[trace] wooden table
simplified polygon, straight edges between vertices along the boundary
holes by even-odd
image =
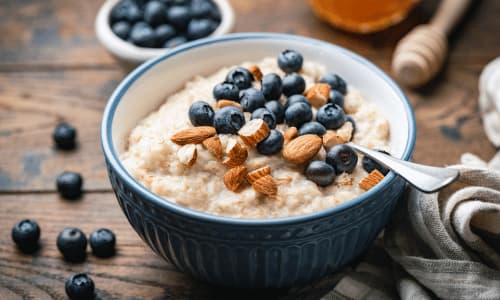
[[[237,291],[217,288],[195,281],[155,255],[138,237],[129,225],[116,202],[108,181],[99,142],[99,125],[102,111],[108,97],[126,73],[96,40],[93,28],[94,17],[102,1],[34,0],[30,1],[0,0],[0,299],[65,299],[64,282],[72,273],[84,271],[93,275],[100,297],[106,299],[184,299],[239,298],[240,293],[248,297],[273,298],[291,293],[286,290],[258,291]],[[496,151],[484,136],[477,108],[477,81],[482,67],[500,53],[500,41],[497,30],[500,13],[500,1],[478,1],[466,18],[466,23],[459,27],[451,40],[452,52],[444,70],[433,84],[417,91],[406,90],[416,112],[418,135],[414,157],[417,162],[439,165],[456,164],[462,152],[472,152],[488,160]],[[269,31],[299,34],[333,42],[360,53],[387,71],[395,43],[414,26],[427,20],[434,9],[433,1],[426,1],[403,23],[381,33],[364,36],[349,34],[333,29],[315,18],[305,1],[269,0],[233,1],[237,19],[235,31]],[[77,226],[88,233],[99,227],[110,227],[117,235],[119,255],[110,259],[99,259],[90,255],[84,264],[68,264],[62,260],[55,244],[56,235],[64,226]],[[10,237],[11,225],[23,218],[32,218],[38,221],[42,229],[42,249],[32,256],[22,255],[16,250]],[[64,170],[81,172],[85,180],[85,195],[80,201],[64,201],[55,191],[55,177]],[[54,149],[51,136],[54,126],[63,119],[78,127],[80,148],[74,152],[61,152]]]

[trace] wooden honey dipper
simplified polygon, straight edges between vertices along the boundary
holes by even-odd
[[[460,19],[471,1],[469,0],[443,0],[429,24],[420,25],[415,28],[399,41],[394,52],[392,63],[392,72],[400,82],[410,87],[417,87],[422,85],[434,78],[441,68],[445,60],[448,49],[447,37]]]

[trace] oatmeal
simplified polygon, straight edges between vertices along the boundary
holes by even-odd
[[[220,87],[226,97],[217,102],[213,94],[214,86],[227,80],[226,73],[231,75],[235,84],[245,84],[246,73],[233,72],[235,67],[224,68],[207,77],[198,76],[186,83],[184,89],[168,97],[163,105],[140,122],[129,135],[126,151],[121,157],[122,162],[131,175],[157,195],[183,206],[213,214],[241,218],[271,218],[293,216],[319,211],[347,201],[365,192],[366,186],[358,184],[369,174],[364,168],[361,157],[350,164],[338,160],[344,156],[332,152],[346,150],[338,145],[351,141],[370,148],[388,150],[389,136],[389,124],[377,107],[365,100],[360,92],[351,86],[342,92],[342,85],[337,89],[346,96],[331,94],[328,84],[319,82],[321,76],[328,73],[321,64],[309,61],[301,62],[300,72],[283,80],[283,95],[278,91],[279,102],[286,107],[287,98],[295,97],[298,103],[288,105],[285,116],[270,116],[271,105],[262,108],[262,95],[252,89],[245,89],[245,93],[237,100],[231,86]],[[275,73],[281,78],[285,78],[281,60],[279,67],[276,58],[265,58],[258,62],[246,62],[238,66],[251,70],[250,77],[263,77],[262,82],[276,80],[265,74]],[[342,117],[340,124],[324,112],[326,104],[333,97],[342,97],[346,118]],[[204,103],[192,104],[202,99],[215,111],[214,130],[199,114],[208,110]],[[226,121],[239,123],[235,133],[226,127]],[[297,93],[297,85],[310,103],[291,95]],[[261,81],[253,80],[251,84],[256,91],[261,91]],[[302,112],[294,114],[294,110],[307,110],[307,105],[311,111],[312,117]],[[273,97],[272,83],[265,94],[266,98]],[[221,110],[233,113],[229,121]],[[299,76],[303,79],[305,87],[300,88]],[[243,120],[233,117],[241,115]],[[304,114],[308,121],[303,123]],[[293,68],[293,63],[285,68]]]

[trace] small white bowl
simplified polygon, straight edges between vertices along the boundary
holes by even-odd
[[[111,29],[109,21],[109,16],[112,9],[120,0],[107,0],[101,7],[96,17],[95,24],[95,29],[97,37],[101,44],[117,58],[131,65],[137,65],[145,61],[163,54],[169,50],[169,48],[151,48],[139,47],[123,40],[114,34]],[[221,21],[216,30],[207,37],[217,37],[229,33],[232,29],[234,25],[234,12],[228,0],[213,0],[219,9],[221,14]]]

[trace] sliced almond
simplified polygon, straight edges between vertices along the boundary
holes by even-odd
[[[338,129],[337,128],[337,133],[342,140],[346,143],[350,141],[352,137],[353,129],[353,125],[351,122],[347,121]]]
[[[263,74],[259,67],[256,65],[250,65],[252,66],[248,67],[248,71],[252,74],[254,79],[257,81],[261,81],[263,76]]]
[[[258,143],[266,138],[270,134],[270,130],[267,124],[264,120],[260,119],[254,119],[247,122],[238,132],[240,137],[248,146],[253,147]]]
[[[242,106],[238,102],[230,100],[224,99],[222,99],[217,102],[217,108],[221,109],[222,108],[228,106],[232,106],[237,108],[243,111]]]
[[[246,176],[247,181],[251,184],[252,184],[257,180],[267,175],[270,175],[271,169],[271,167],[267,165],[266,166],[259,168],[248,173]]]
[[[381,181],[383,180],[384,176],[379,170],[375,169],[359,182],[359,186],[364,190],[369,190]]]
[[[216,134],[215,128],[210,126],[197,126],[199,127],[194,127],[183,130],[175,134],[171,137],[171,141],[179,145],[193,144],[197,144],[202,142],[206,139]]]
[[[226,152],[227,156],[223,161],[223,164],[229,167],[235,167],[243,164],[247,158],[248,157],[248,153],[246,147],[244,146],[239,142],[235,140],[230,140],[226,148]]]
[[[285,131],[284,136],[284,144],[286,144],[298,136],[298,131],[296,127],[290,127]]]
[[[197,149],[195,144],[188,144],[179,148],[177,152],[177,156],[180,162],[185,165],[189,167],[191,167],[195,162],[197,158]]]
[[[282,153],[283,157],[288,161],[292,163],[299,164],[303,164],[311,159],[318,153],[321,148],[322,144],[322,140],[319,136],[312,134],[308,134],[297,137],[284,146]]]
[[[217,159],[222,160],[223,156],[223,151],[222,144],[219,137],[216,135],[205,139],[202,143],[202,145],[213,155],[217,158]]]
[[[246,167],[241,165],[233,168],[232,168],[226,172],[223,178],[224,183],[227,188],[232,191],[235,192],[245,180],[245,176],[247,171]]]
[[[266,175],[256,180],[252,185],[253,189],[257,192],[268,196],[273,196],[277,194],[278,187],[277,184],[274,179],[271,175]]]
[[[343,144],[348,142],[351,140],[353,131],[353,126],[351,122],[345,122],[343,126],[336,130],[328,130],[323,136],[323,144],[324,146],[327,150],[334,146],[339,144]]]
[[[322,106],[328,102],[329,96],[329,95],[331,88],[329,84],[323,83],[315,83],[314,85],[309,88],[306,92],[306,98],[310,101],[311,105],[317,108]]]

